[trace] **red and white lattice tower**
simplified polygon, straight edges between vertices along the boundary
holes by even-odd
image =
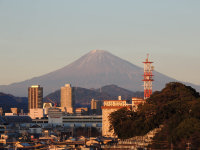
[[[153,69],[152,63],[154,62],[150,62],[149,59],[149,54],[147,54],[147,58],[146,59],[144,63],[143,61],[144,65],[144,76],[143,74],[144,78],[143,80],[144,82],[144,99],[146,99],[150,97],[152,93],[152,82],[154,81],[153,78],[153,74],[152,72],[154,68]]]

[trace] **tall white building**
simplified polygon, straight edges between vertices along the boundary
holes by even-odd
[[[74,111],[75,102],[73,93],[73,89],[70,84],[65,84],[65,86],[63,87],[61,87],[61,107],[62,111],[64,111],[68,113],[73,113]]]

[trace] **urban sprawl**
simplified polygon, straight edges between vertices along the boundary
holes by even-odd
[[[73,91],[73,87],[69,84],[65,84],[61,89],[60,98],[60,106],[58,107],[55,101],[49,98],[47,98],[49,102],[43,102],[43,88],[39,85],[33,85],[28,88],[28,114],[23,113],[23,111],[19,112],[18,108],[11,108],[11,113],[3,113],[2,107],[0,110],[1,115],[0,120],[1,123],[0,128],[1,137],[0,142],[0,149],[82,149],[86,150],[93,149],[113,149],[117,148],[126,149],[131,149],[144,148],[150,143],[152,138],[162,127],[155,129],[144,136],[134,138],[127,140],[121,140],[115,135],[113,130],[110,130],[109,116],[112,112],[125,107],[134,111],[137,111],[138,105],[145,103],[146,99],[149,98],[152,93],[153,72],[152,62],[150,62],[147,55],[147,58],[144,63],[144,99],[133,97],[131,102],[125,100],[119,95],[117,100],[99,100],[91,99],[91,108],[79,108],[75,107],[75,100]]]

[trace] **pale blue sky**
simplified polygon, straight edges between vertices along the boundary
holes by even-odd
[[[96,49],[102,49],[110,52],[139,66],[143,67],[142,61],[146,57],[146,53],[150,53],[151,60],[155,61],[154,65],[156,70],[178,80],[194,83],[200,85],[200,68],[199,70],[200,62],[200,1],[198,0],[117,0],[45,0],[0,0],[0,67],[1,73],[0,84],[8,84],[21,81],[53,71],[69,64],[91,50]]]

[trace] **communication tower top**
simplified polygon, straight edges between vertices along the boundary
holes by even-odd
[[[144,81],[144,99],[146,99],[150,97],[152,93],[152,82],[154,81],[153,79],[153,75],[152,70],[153,72],[154,68],[152,65],[153,62],[149,61],[149,54],[147,54],[147,58],[146,59],[144,63],[143,61],[144,65],[144,73],[143,77],[144,77],[142,81]]]

